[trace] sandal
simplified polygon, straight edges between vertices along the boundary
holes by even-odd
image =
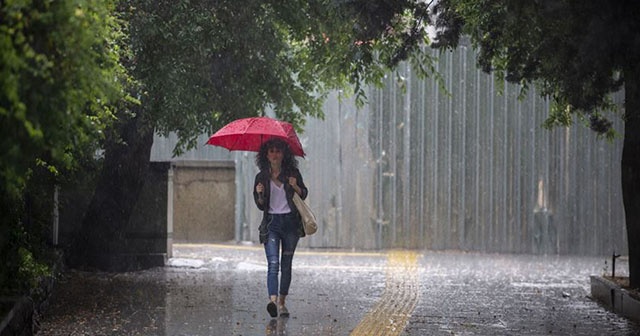
[[[267,310],[270,316],[273,317],[277,317],[278,313],[278,310],[276,304],[272,301],[270,301],[267,306]]]
[[[287,308],[284,305],[280,305],[278,306],[279,314],[282,317],[289,317],[289,313]]]

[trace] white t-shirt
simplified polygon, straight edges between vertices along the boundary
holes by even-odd
[[[286,214],[292,212],[288,204],[286,197],[286,194],[283,183],[279,188],[273,180],[270,180],[270,184],[271,192],[270,197],[269,214]]]

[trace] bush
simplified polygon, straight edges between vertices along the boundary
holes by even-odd
[[[3,194],[0,206],[4,215],[1,229],[0,251],[4,257],[3,266],[0,270],[0,295],[20,295],[29,294],[36,288],[43,277],[51,275],[54,251],[49,243],[51,220],[53,205],[53,183],[52,175],[46,169],[36,168],[29,173],[28,184],[23,188],[21,197],[10,197],[7,193]]]

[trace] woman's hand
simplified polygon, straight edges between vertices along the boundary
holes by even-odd
[[[255,188],[255,190],[258,194],[258,200],[257,200],[259,204],[263,204],[264,202],[264,195],[263,197],[264,190],[264,186],[262,183],[258,183]]]
[[[298,195],[301,195],[301,190],[299,186],[297,184],[297,179],[294,177],[289,177],[289,183],[293,188],[296,193],[298,193]]]

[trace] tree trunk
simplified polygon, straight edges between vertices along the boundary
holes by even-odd
[[[622,189],[628,241],[630,286],[634,288],[640,288],[640,116],[638,112],[640,109],[640,68],[637,64],[630,64],[624,69],[625,87],[625,130],[623,151],[622,155],[621,172]]]
[[[94,194],[84,218],[80,231],[76,238],[69,257],[69,263],[74,267],[87,267],[110,271],[114,271],[133,268],[126,265],[118,265],[117,255],[127,251],[127,240],[124,233],[143,187],[146,174],[149,168],[150,153],[153,140],[153,129],[146,124],[140,110],[136,117],[121,119],[115,126],[111,136],[107,136],[103,167]]]

